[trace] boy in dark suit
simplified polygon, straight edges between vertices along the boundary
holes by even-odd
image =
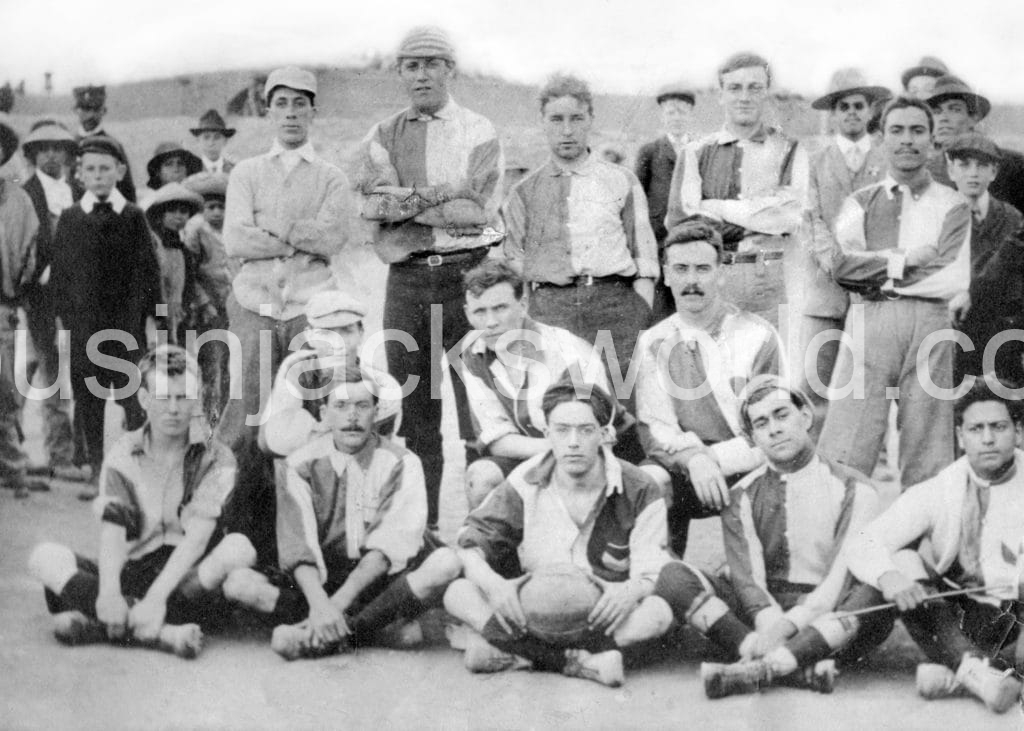
[[[93,477],[90,484],[78,497],[91,500],[97,493],[97,480],[103,456],[104,407],[108,390],[113,387],[119,404],[124,408],[127,429],[140,428],[145,418],[129,387],[135,364],[146,345],[146,332],[160,297],[159,269],[149,229],[142,211],[126,199],[114,185],[127,173],[126,158],[121,145],[111,138],[102,135],[85,138],[80,145],[79,171],[86,191],[79,202],[62,213],[54,233],[51,282],[57,313],[70,333],[70,358],[72,389],[76,403],[74,425],[84,436]],[[105,334],[89,353],[89,339],[106,330]]]

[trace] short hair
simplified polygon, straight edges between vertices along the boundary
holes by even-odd
[[[550,77],[542,88],[539,95],[540,110],[543,115],[546,104],[553,99],[569,96],[586,105],[589,113],[593,117],[593,95],[587,83],[578,77],[566,74],[555,74]]]
[[[541,408],[546,421],[554,409],[560,404],[574,402],[584,403],[590,406],[595,417],[599,424],[603,426],[612,424],[616,411],[616,403],[613,398],[598,385],[589,383],[575,384],[567,372],[560,380],[548,387],[543,396]]]
[[[511,284],[516,299],[521,299],[524,293],[524,282],[521,276],[507,264],[503,261],[492,259],[486,259],[480,264],[466,272],[463,277],[463,285],[465,291],[475,297],[481,296],[485,290],[503,283]]]
[[[272,103],[274,95],[278,89],[285,88],[290,89],[307,97],[311,105],[315,107],[315,94],[310,91],[302,89],[295,89],[284,84],[278,84],[273,87],[268,94],[266,102],[268,106]]]
[[[694,216],[673,227],[666,236],[665,243],[662,250],[662,261],[667,261],[666,253],[671,246],[679,244],[686,244],[694,242],[704,242],[714,247],[716,251],[718,264],[721,264],[724,258],[724,249],[723,238],[717,227],[708,219],[698,216]]]
[[[340,373],[336,371],[329,385],[329,390],[324,403],[328,403],[333,399],[347,397],[347,385],[351,383],[364,383],[369,391],[375,404],[379,402],[380,386],[373,377],[358,364],[347,363]]]
[[[720,87],[724,85],[723,78],[724,75],[743,68],[758,67],[763,68],[766,74],[767,80],[767,84],[770,88],[772,81],[772,75],[769,63],[766,59],[756,53],[748,52],[741,52],[731,56],[722,63],[718,70],[718,78]]]
[[[891,112],[898,109],[915,108],[922,110],[927,116],[930,133],[934,131],[934,117],[931,109],[926,102],[917,98],[904,95],[901,95],[887,103],[883,110],[880,119],[880,128],[884,136],[887,118]]]
[[[984,376],[976,377],[972,387],[954,403],[954,422],[956,426],[962,426],[964,414],[969,407],[976,403],[992,401],[1004,404],[1014,424],[1019,426],[1024,420],[1024,405],[1019,398],[1011,398],[998,394],[995,389],[996,384],[1007,390],[1016,390],[1020,385],[1008,379],[998,377],[991,373]]]
[[[197,379],[197,383],[201,383],[201,372],[197,361],[188,351],[179,346],[171,344],[164,344],[156,347],[145,354],[140,360],[138,366],[142,379],[142,386],[148,390],[148,378],[150,374],[160,372],[169,377],[181,376],[189,372]]]
[[[753,378],[741,392],[739,413],[742,431],[749,436],[752,432],[752,424],[749,414],[749,410],[751,406],[763,400],[776,391],[783,391],[789,395],[791,403],[799,409],[811,408],[810,398],[800,389],[790,385],[776,375],[762,374]]]

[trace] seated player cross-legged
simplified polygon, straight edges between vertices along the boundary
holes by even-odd
[[[141,383],[137,396],[147,419],[142,429],[125,434],[104,459],[97,507],[101,520],[98,562],[93,562],[54,542],[37,545],[28,561],[31,574],[43,584],[58,639],[70,645],[107,640],[157,646],[184,657],[194,657],[201,649],[202,635],[198,622],[223,602],[218,590],[231,569],[252,565],[256,557],[250,542],[239,534],[229,534],[214,545],[218,519],[234,483],[235,462],[230,450],[215,441],[204,441],[192,428],[193,416],[200,413],[198,363],[184,350],[175,346],[159,346],[140,361]]]
[[[322,656],[393,637],[397,645],[415,644],[423,637],[417,623],[407,622],[421,613],[462,570],[455,552],[434,542],[426,531],[427,510],[422,466],[416,455],[379,436],[374,429],[377,416],[379,386],[373,376],[352,363],[344,369],[321,411],[321,419],[331,430],[289,455],[286,484],[277,488],[277,537],[279,562],[284,575],[279,587],[252,568],[231,573],[224,587],[225,596],[271,616],[279,624],[273,632],[272,648],[286,659]]]
[[[934,699],[966,692],[982,700],[989,709],[1002,714],[1016,703],[1021,691],[1021,675],[1024,670],[1024,644],[1020,630],[1024,609],[1021,599],[1019,550],[1024,532],[1024,453],[1020,449],[1024,426],[1021,400],[1007,397],[1012,384],[989,377],[976,379],[970,390],[955,403],[956,436],[964,455],[933,478],[910,488],[862,532],[846,551],[851,571],[860,579],[880,589],[886,600],[896,603],[902,623],[930,661],[917,667],[917,686],[922,697]],[[930,591],[951,592],[959,587],[969,590],[947,598],[928,598]]]
[[[578,389],[567,377],[547,389],[542,403],[549,449],[518,466],[467,518],[457,540],[466,578],[453,582],[445,595],[445,609],[475,630],[466,642],[465,665],[473,672],[488,672],[528,666],[616,686],[623,682],[621,648],[665,634],[673,618],[666,602],[652,593],[660,570],[668,560],[666,514],[662,491],[644,471],[614,457],[604,440],[616,403],[598,387],[582,383]],[[581,628],[564,627],[573,637],[561,643],[532,630],[531,615],[557,612],[557,606],[528,606],[525,583],[545,574],[549,582],[554,564],[560,573],[568,563],[583,571],[602,589]]]
[[[668,601],[677,617],[736,655],[740,661],[727,665],[706,663],[700,668],[707,696],[711,698],[757,691],[778,681],[829,693],[833,688],[835,659],[853,662],[887,637],[893,623],[890,613],[872,613],[861,617],[844,614],[880,603],[881,595],[873,588],[854,581],[839,551],[878,512],[875,490],[862,475],[817,456],[811,434],[813,413],[810,401],[801,391],[787,387],[775,376],[759,376],[749,384],[741,400],[740,421],[750,440],[763,451],[768,464],[748,474],[734,487],[722,519],[729,576],[710,579],[679,561],[666,566],[659,584],[656,593]]]

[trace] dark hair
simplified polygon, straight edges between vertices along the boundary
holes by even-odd
[[[884,136],[887,117],[891,112],[898,109],[915,108],[924,111],[927,116],[930,134],[934,131],[934,119],[932,111],[928,104],[922,100],[912,97],[902,95],[897,97],[888,103],[883,110],[880,119],[880,128]]]
[[[493,259],[487,259],[477,266],[465,272],[463,278],[464,290],[475,297],[481,296],[485,290],[503,283],[511,284],[516,299],[522,298],[524,291],[524,282],[520,275],[505,262]]]
[[[954,422],[956,426],[962,426],[964,414],[969,407],[976,403],[992,401],[1004,404],[1014,424],[1019,425],[1024,421],[1024,405],[1019,398],[1011,398],[998,394],[995,389],[997,385],[1006,390],[1015,390],[1019,388],[1019,384],[1007,379],[997,377],[991,373],[981,377],[976,377],[974,383],[970,389],[954,403]]]
[[[335,372],[324,400],[325,403],[329,402],[331,396],[336,394],[340,388],[349,383],[366,383],[367,387],[371,394],[374,404],[379,403],[379,386],[370,374],[363,370],[359,364],[353,363],[347,363],[341,373]]]
[[[181,376],[191,371],[198,383],[201,377],[199,365],[193,356],[180,346],[169,344],[160,345],[146,353],[140,360],[138,364],[142,379],[142,386],[148,389],[148,378],[151,373],[161,372],[170,377]]]
[[[611,424],[615,414],[615,402],[612,397],[596,384],[585,383],[575,384],[567,371],[564,376],[546,389],[542,401],[542,410],[546,421],[553,409],[562,403],[575,402],[585,403],[590,406],[595,417],[599,424],[603,426]]]
[[[267,95],[266,101],[267,107],[271,104],[275,92],[280,88],[287,88],[297,92],[305,96],[309,99],[311,106],[315,106],[315,96],[312,92],[305,90],[295,89],[284,84],[278,84],[273,87]]]
[[[695,242],[704,242],[714,247],[716,251],[718,264],[722,262],[724,255],[724,247],[722,235],[716,226],[708,219],[699,216],[695,216],[685,220],[671,229],[666,237],[662,252],[662,262],[667,261],[667,252],[670,246]]]
[[[772,81],[772,76],[770,67],[768,61],[760,55],[750,52],[741,52],[731,56],[722,63],[718,70],[718,79],[720,87],[723,86],[723,75],[740,69],[752,67],[759,67],[764,69],[767,79],[767,84],[770,88]]]
[[[763,400],[776,391],[783,391],[789,395],[791,403],[799,409],[810,408],[810,401],[807,395],[799,389],[791,386],[777,376],[768,374],[762,374],[753,378],[746,386],[741,394],[740,415],[741,426],[745,434],[750,435],[752,431],[752,424],[749,415],[749,407]]]
[[[564,74],[555,74],[549,78],[540,92],[539,96],[540,110],[542,114],[547,103],[553,99],[570,96],[586,105],[589,113],[593,117],[593,95],[587,83],[575,76]]]

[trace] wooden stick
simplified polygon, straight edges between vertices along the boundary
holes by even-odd
[[[922,602],[927,602],[936,599],[972,594],[1007,588],[1011,588],[1014,584],[1007,584],[973,587],[966,588],[931,594],[926,597]],[[853,617],[893,608],[897,606],[895,602],[890,602],[853,611],[836,612],[832,616],[838,618],[842,618]]]

